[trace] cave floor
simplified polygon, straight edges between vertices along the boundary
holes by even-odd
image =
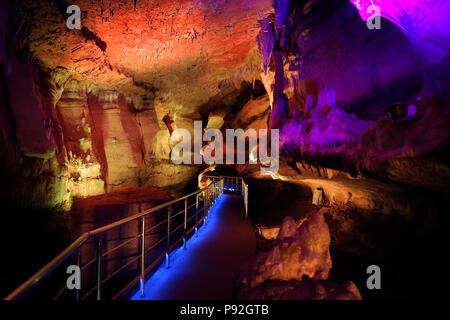
[[[170,268],[167,268],[165,263],[161,265],[145,284],[145,297],[141,297],[140,292],[136,293],[131,300],[198,300],[202,299],[211,300],[233,299],[233,284],[239,273],[240,268],[254,255],[256,247],[256,240],[253,228],[250,220],[243,217],[244,208],[241,196],[232,194],[222,194],[212,209],[206,226],[202,226],[198,232],[198,237],[194,235],[187,242],[187,249],[179,248],[171,253]]]

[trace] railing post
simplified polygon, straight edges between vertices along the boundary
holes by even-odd
[[[101,270],[102,250],[102,236],[100,235],[97,240],[97,300],[101,300]]]
[[[199,199],[199,194],[196,194],[196,204],[195,221],[195,231],[197,238],[198,236],[197,230],[198,226],[198,214],[199,204],[198,197]]]
[[[141,220],[141,269],[141,275],[140,279],[141,293],[141,297],[145,297],[145,217],[142,217]]]
[[[217,196],[216,195],[217,199],[220,195],[220,190],[221,180],[218,180],[216,186],[216,194]]]
[[[203,215],[205,218],[206,214],[207,207],[206,204],[206,191],[204,191],[203,194]]]
[[[167,245],[166,256],[167,268],[171,267],[170,266],[170,235],[171,217],[171,210],[169,207],[168,212],[168,218],[167,223],[168,221],[167,228]]]
[[[209,189],[208,187],[205,191],[205,213],[204,211],[205,219],[205,225],[207,225],[207,221],[209,209]]]
[[[211,199],[213,195],[211,191],[211,184],[208,188],[208,203],[209,203],[208,207],[208,211],[209,211],[212,205],[212,201]]]
[[[188,208],[187,203],[187,197],[185,200],[184,221],[184,233],[183,240],[185,250],[186,248],[186,239],[187,223],[187,210],[188,212],[187,206]]]
[[[244,199],[245,213],[245,217],[248,218],[248,184],[244,183],[243,182],[244,194]]]
[[[81,248],[79,248],[77,252],[77,265],[80,269],[81,270],[82,257]],[[75,299],[78,301],[80,298],[80,289],[76,289],[75,294]]]

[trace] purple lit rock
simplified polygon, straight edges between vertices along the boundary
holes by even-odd
[[[450,22],[449,18],[450,14],[450,2],[446,0],[408,0],[392,1],[370,0],[350,0],[358,10],[363,20],[367,21],[371,16],[370,8],[374,5],[379,7],[381,16],[396,24],[412,42],[415,46],[429,62],[437,62],[450,53]]]

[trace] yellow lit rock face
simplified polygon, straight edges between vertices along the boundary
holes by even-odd
[[[162,129],[157,132],[157,133],[153,141],[153,146],[154,154],[157,159],[161,159],[168,160],[170,159],[170,135],[168,130],[166,129]]]
[[[224,119],[226,115],[226,111],[222,109],[223,110],[218,110],[210,113],[208,117],[208,123],[205,129],[205,130],[210,129],[221,129],[224,123]]]
[[[70,191],[72,196],[76,197],[80,197],[82,198],[90,196],[100,195],[105,193],[105,184],[103,180],[99,179],[85,179],[80,182],[73,180],[69,180],[68,187]]]

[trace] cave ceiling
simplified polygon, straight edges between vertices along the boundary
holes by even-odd
[[[16,11],[14,24],[18,46],[29,47],[32,55],[49,69],[55,71],[64,79],[77,80],[89,91],[113,90],[131,98],[147,95],[151,99],[188,110],[204,103],[218,92],[218,84],[221,80],[228,79],[250,60],[256,49],[255,38],[258,32],[258,21],[272,9],[272,1],[241,1],[237,0],[201,1],[186,0],[164,1],[94,1],[82,0],[71,3],[79,6],[82,12],[82,30],[69,30],[66,25],[66,9],[68,4],[63,1],[41,1],[38,6],[35,1],[22,1],[12,9]]]

